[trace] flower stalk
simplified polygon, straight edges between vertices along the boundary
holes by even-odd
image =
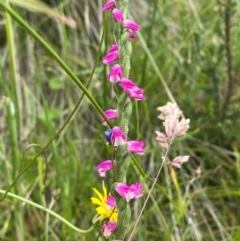
[[[136,140],[128,141],[129,122],[132,114],[132,99],[139,101],[144,100],[144,90],[139,87],[136,83],[129,79],[130,68],[131,68],[130,60],[132,53],[132,45],[131,40],[137,39],[135,32],[140,30],[139,25],[133,21],[127,18],[129,0],[109,0],[102,8],[103,11],[112,11],[112,18],[115,23],[113,30],[114,42],[109,49],[103,59],[103,63],[110,67],[110,71],[107,78],[114,88],[117,101],[117,109],[107,109],[104,113],[109,120],[117,119],[117,124],[110,130],[105,131],[108,151],[111,156],[111,160],[107,160],[100,163],[96,166],[100,176],[104,177],[109,170],[113,171],[114,176],[111,190],[110,199],[116,201],[117,220],[111,220],[111,217],[105,215],[107,222],[103,224],[101,230],[104,236],[108,238],[112,235],[115,240],[124,240],[126,231],[131,219],[131,209],[129,203],[131,200],[140,197],[143,193],[141,184],[137,182],[131,184],[127,184],[127,173],[132,160],[130,153],[135,153],[139,155],[144,155],[144,142]],[[104,193],[104,203],[95,200],[95,204],[101,204],[104,211],[108,209],[108,199]],[[103,125],[106,125],[106,121],[102,119]],[[98,215],[100,209],[97,208]]]

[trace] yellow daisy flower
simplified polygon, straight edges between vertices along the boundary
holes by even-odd
[[[95,223],[98,221],[102,221],[106,219],[108,221],[112,221],[117,222],[118,216],[118,214],[117,209],[106,204],[107,199],[108,197],[106,188],[103,181],[102,184],[103,194],[100,193],[97,189],[93,188],[92,188],[95,193],[98,196],[96,197],[91,197],[91,201],[94,205],[95,204],[99,206],[96,208],[97,215],[94,217],[93,222]]]

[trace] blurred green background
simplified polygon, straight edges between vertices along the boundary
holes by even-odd
[[[146,101],[134,102],[129,134],[129,139],[143,139],[146,144],[146,153],[143,157],[135,156],[147,176],[154,178],[161,163],[161,149],[155,140],[155,130],[163,130],[162,124],[158,117],[157,107],[175,99],[186,118],[191,118],[190,129],[186,135],[176,140],[169,153],[170,160],[179,155],[191,155],[190,161],[179,170],[165,166],[132,240],[143,241],[192,241],[240,241],[240,153],[240,84],[240,2],[236,0],[178,0],[174,1],[158,0],[130,0],[129,8],[130,18],[142,26],[137,40],[133,41],[130,78],[145,90]],[[16,177],[21,166],[26,166],[53,137],[71,114],[82,95],[81,91],[64,70],[42,45],[0,7],[0,186],[0,190],[6,190]],[[93,195],[92,187],[101,190],[101,180],[95,169],[95,164],[109,158],[106,147],[101,137],[106,129],[100,122],[100,116],[86,97],[84,98],[74,116],[67,126],[45,151],[48,166],[46,170],[46,158],[42,153],[12,188],[11,192],[51,209],[81,229],[89,229],[95,214],[95,206],[91,204],[90,199]],[[111,84],[106,78],[109,69],[100,61],[113,41],[110,13],[105,14],[105,21],[101,8],[104,3],[100,0],[82,0],[44,1],[47,5],[28,0],[15,0],[11,6],[60,56],[85,86],[89,80],[96,60],[104,25],[106,30],[100,55],[94,74],[88,89],[103,110],[116,107],[117,103],[114,97]],[[0,204],[0,239],[4,241],[43,240],[105,240],[99,234],[98,228],[88,235],[79,234],[54,217],[25,203],[7,196]],[[129,228],[129,233],[152,183],[141,175],[134,164],[128,172],[128,182],[141,181],[144,185],[145,196],[131,203],[132,209],[132,222]],[[106,176],[105,185],[109,188],[112,182],[111,174]],[[71,27],[71,20],[76,21],[76,27]],[[58,18],[63,13],[68,19]],[[48,177],[44,183],[46,171]]]

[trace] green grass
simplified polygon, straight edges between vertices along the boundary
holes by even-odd
[[[105,130],[100,121],[101,109],[115,108],[117,103],[112,97],[111,86],[106,77],[108,70],[101,61],[113,39],[112,34],[112,24],[108,14],[104,20],[99,1],[73,1],[64,1],[56,7],[56,11],[76,20],[76,28],[71,28],[58,18],[56,14],[43,9],[44,14],[34,13],[27,9],[11,6],[19,15],[19,19],[0,9],[0,140],[0,182],[1,196],[18,176],[22,160],[25,171],[0,204],[0,240],[101,240],[98,228],[88,234],[82,234],[67,224],[66,221],[80,229],[90,229],[96,211],[89,198],[93,195],[92,186],[101,190],[101,181],[95,170],[95,164],[108,158],[106,147],[101,137]],[[231,70],[229,75],[229,57],[226,50],[226,1],[221,3],[217,1],[131,1],[130,15],[142,27],[137,40],[133,42],[130,77],[145,89],[146,101],[134,103],[129,133],[130,139],[143,139],[146,143],[146,154],[142,157],[137,156],[128,173],[128,182],[141,181],[144,186],[144,197],[132,202],[132,221],[128,231],[129,235],[161,162],[161,150],[155,140],[155,130],[163,129],[156,108],[171,100],[175,100],[182,110],[185,117],[191,119],[190,129],[185,136],[176,140],[169,154],[170,159],[182,154],[191,155],[190,161],[178,170],[165,166],[135,232],[133,240],[222,241],[240,241],[240,213],[239,209],[240,161],[239,145],[240,141],[239,79],[240,49],[239,42],[240,30],[239,26],[240,8],[238,1],[231,1],[230,12],[230,28]],[[110,187],[112,180],[110,175],[105,178],[106,186]],[[29,24],[29,29],[20,25],[23,20]],[[201,175],[195,175],[197,167],[201,167]],[[229,91],[229,77],[232,81],[232,86]],[[226,99],[230,91],[230,98],[226,105]],[[49,212],[38,206],[49,208]],[[0,0],[1,6],[6,1]],[[137,168],[136,161],[142,169]]]

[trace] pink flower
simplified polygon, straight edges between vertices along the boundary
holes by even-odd
[[[131,89],[127,92],[129,96],[130,97],[135,99],[136,100],[145,100],[145,98],[143,94],[144,92],[144,90],[138,87],[134,87],[136,88]]]
[[[124,91],[128,92],[129,90],[134,88],[137,87],[137,84],[133,82],[129,79],[123,78],[121,82],[120,81],[120,86]]]
[[[118,44],[114,43],[116,44],[112,44],[112,45],[108,52],[111,53],[117,51],[118,51]]]
[[[104,57],[103,58],[103,62],[104,64],[109,65],[115,61],[119,59],[119,55],[118,52],[113,52],[115,53],[109,53]]]
[[[106,56],[104,57],[103,58],[103,63],[107,65],[108,65],[119,59],[119,55],[118,46],[117,44],[113,44],[111,48],[109,50]]]
[[[123,75],[121,67],[119,64],[115,64],[117,65],[114,65],[110,71],[110,73],[108,75],[108,80],[113,83],[115,83],[121,81],[123,77]]]
[[[158,131],[155,131],[156,135],[157,133],[157,137],[156,139],[162,147],[167,149],[169,146],[168,142],[168,138],[167,138],[166,134],[162,133]]]
[[[142,186],[140,183],[133,183],[133,184],[129,186],[124,183],[119,183],[116,187],[115,189],[118,194],[122,197],[125,198],[128,203],[131,199],[141,197],[143,193]]]
[[[117,207],[116,200],[113,196],[109,195],[107,198],[106,203],[110,208],[114,207],[115,209]]]
[[[137,37],[134,31],[130,29],[128,30],[129,32],[129,39],[132,40],[133,40],[137,39]]]
[[[130,29],[134,31],[140,31],[140,26],[136,23],[133,21],[132,20],[124,19],[123,22],[123,27],[129,29]]]
[[[132,141],[128,142],[127,150],[133,152],[134,152],[140,155],[143,155],[144,153],[143,146],[144,148],[144,142],[142,141]]]
[[[115,0],[110,0],[102,7],[102,11],[106,11],[115,7]]]
[[[107,160],[105,161],[100,163],[96,166],[97,170],[98,171],[100,176],[103,177],[105,177],[105,173],[110,170],[112,169],[112,162],[111,160]]]
[[[109,109],[103,112],[105,113],[105,114],[108,119],[110,120],[118,118],[118,113],[116,109]],[[104,118],[101,117],[101,122],[102,120],[103,125],[107,125],[107,124]]]
[[[120,86],[129,96],[129,97],[133,98],[137,100],[143,100],[146,98],[143,96],[144,90],[138,87],[136,83],[133,82],[129,79],[123,78],[119,85],[120,85]]]
[[[116,148],[117,146],[125,144],[125,143],[127,139],[127,137],[119,127],[115,127],[112,129],[111,140],[111,141]]]
[[[114,10],[113,8],[112,14],[114,19],[118,22],[123,20],[124,18],[123,19],[123,14],[122,13],[119,9],[115,8]]]
[[[112,221],[105,223],[102,228],[101,230],[103,234],[104,237],[109,238],[111,234],[115,231],[116,227],[116,223]]]
[[[183,163],[188,161],[189,157],[190,156],[185,155],[187,156],[179,156],[175,158],[174,159],[172,162],[170,162],[171,165],[178,168],[181,168],[181,166]]]

